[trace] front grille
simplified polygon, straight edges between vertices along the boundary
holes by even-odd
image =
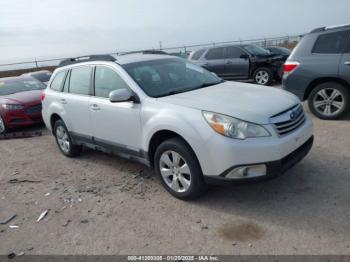
[[[26,119],[22,118],[17,118],[10,120],[10,123],[15,123],[13,124],[17,123],[21,123],[26,121]]]
[[[41,115],[39,116],[35,116],[31,117],[31,120],[35,123],[43,122],[42,121],[42,116]]]
[[[294,107],[274,116],[270,118],[270,120],[279,136],[283,136],[288,134],[294,131],[300,127],[302,126],[305,121],[305,116],[304,111],[302,105],[298,104],[300,105],[294,106]]]
[[[41,113],[42,109],[42,105],[40,104],[32,106],[31,106],[26,109],[25,112],[26,114],[31,115]]]

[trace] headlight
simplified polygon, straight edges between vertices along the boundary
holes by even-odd
[[[257,137],[267,137],[271,134],[262,126],[243,121],[235,118],[220,114],[211,112],[203,111],[203,115],[206,120],[211,127],[218,133],[224,136],[237,139],[243,139]]]
[[[3,104],[2,107],[6,110],[20,110],[24,108],[24,106],[19,104]]]

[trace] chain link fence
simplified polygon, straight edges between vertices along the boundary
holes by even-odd
[[[191,52],[202,48],[209,47],[234,44],[255,44],[263,47],[272,46],[281,46],[286,47],[292,49],[301,39],[304,35],[296,35],[290,36],[285,36],[270,38],[263,38],[244,40],[238,40],[222,42],[216,42],[200,44],[179,46],[175,47],[161,47],[157,50],[161,50],[169,53],[174,54],[185,57]],[[35,70],[44,68],[46,69],[50,69],[58,65],[61,60],[68,59],[67,57],[60,57],[62,58],[57,58],[42,60],[37,60],[20,62],[14,63],[0,64],[0,72],[7,71],[28,71],[28,69]],[[107,53],[113,55],[117,55],[121,53],[134,52],[143,51],[145,50],[126,50],[122,52],[113,52]],[[155,50],[157,49],[146,49],[149,50]]]

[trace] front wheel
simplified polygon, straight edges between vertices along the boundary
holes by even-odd
[[[344,86],[338,83],[334,82],[327,82],[319,85],[311,91],[310,95],[308,99],[308,103],[309,107],[313,114],[322,119],[328,120],[332,120],[340,118],[347,110],[349,106],[350,97],[349,92]]]
[[[156,172],[159,176],[163,185],[169,193],[178,198],[184,200],[194,199],[200,196],[205,191],[207,187],[204,181],[201,169],[197,159],[192,150],[181,138],[173,138],[162,143],[157,149],[155,155],[155,162],[154,164]]]
[[[4,121],[2,117],[0,115],[0,134],[2,134],[6,133],[6,126]]]
[[[256,84],[263,85],[269,85],[272,83],[273,79],[273,73],[271,69],[263,67],[256,69],[253,75],[253,79]]]

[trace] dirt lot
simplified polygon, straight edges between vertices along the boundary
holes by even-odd
[[[79,158],[69,159],[60,154],[52,136],[47,132],[41,137],[0,141],[0,221],[14,214],[18,216],[6,225],[0,225],[0,254],[23,251],[27,254],[211,254],[350,254],[350,136],[350,117],[341,121],[326,122],[315,119],[315,144],[308,157],[288,173],[272,181],[251,185],[228,187],[212,187],[205,196],[195,202],[183,202],[172,197],[164,190],[152,171],[138,164],[94,151],[87,151]],[[48,208],[47,216],[36,224],[39,215]],[[9,228],[15,224],[19,228]]]

